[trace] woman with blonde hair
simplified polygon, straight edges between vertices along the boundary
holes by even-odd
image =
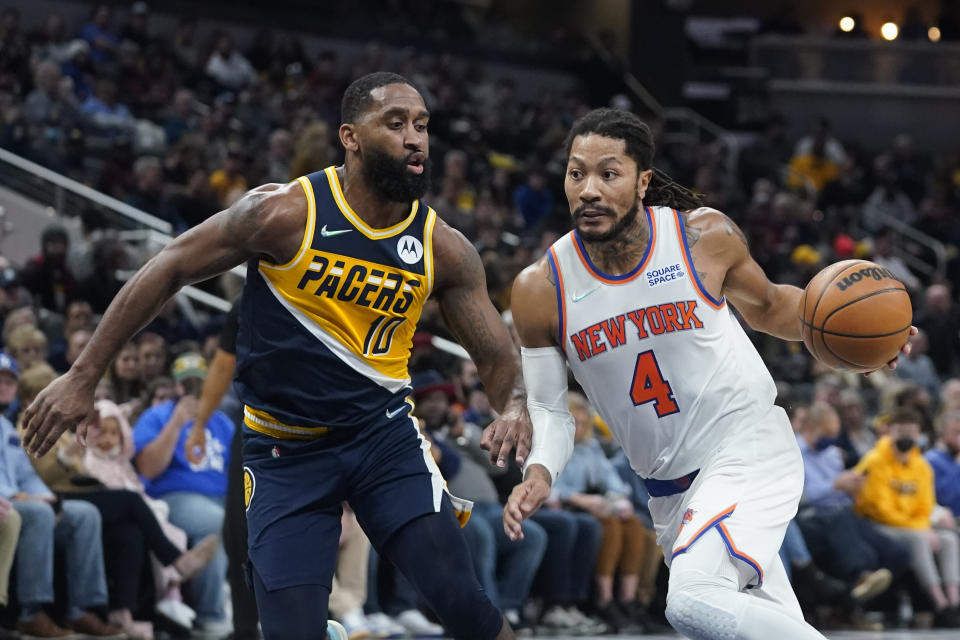
[[[325,123],[319,121],[310,124],[304,128],[297,142],[292,163],[290,169],[290,175],[294,178],[322,170],[331,164],[332,159],[329,130]]]

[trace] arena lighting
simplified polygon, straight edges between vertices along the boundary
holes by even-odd
[[[882,25],[881,30],[881,34],[884,39],[888,41],[896,40],[899,31],[898,27],[895,23],[891,22],[887,22]]]
[[[839,24],[839,28],[844,32],[849,32],[853,30],[856,24],[854,18],[849,16],[845,16],[840,19]]]
[[[931,26],[928,30],[927,34],[928,38],[931,42],[939,42],[941,38],[941,32],[939,28],[935,26]]]

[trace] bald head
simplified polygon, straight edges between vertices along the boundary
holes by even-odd
[[[948,287],[942,284],[934,284],[929,286],[926,292],[926,303],[928,308],[932,311],[938,313],[945,313],[949,310],[950,302],[950,293]]]

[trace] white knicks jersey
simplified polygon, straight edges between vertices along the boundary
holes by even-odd
[[[680,213],[665,207],[647,207],[646,212],[650,230],[649,246],[639,265],[629,273],[618,276],[605,275],[594,266],[575,230],[552,245],[547,256],[556,281],[559,313],[559,339],[572,372],[626,454],[632,466],[641,477],[672,480],[697,470],[732,430],[749,428],[768,413],[777,395],[773,379],[724,299],[714,300],[700,282],[693,268]]]

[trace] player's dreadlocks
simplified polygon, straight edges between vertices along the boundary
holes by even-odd
[[[574,138],[579,135],[594,134],[614,139],[624,139],[627,154],[636,161],[640,171],[651,169],[655,148],[651,132],[648,126],[634,114],[628,111],[608,108],[599,108],[591,111],[576,121],[572,127],[565,144],[568,157]],[[704,204],[701,197],[675,182],[665,173],[653,167],[653,174],[647,188],[643,203],[647,206],[665,206],[683,211],[698,208]]]

